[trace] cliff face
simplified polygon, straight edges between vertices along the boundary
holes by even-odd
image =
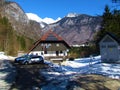
[[[40,38],[41,34],[40,36],[41,31],[41,27],[39,23],[34,21],[29,20],[28,18],[22,9],[19,5],[13,2],[9,2],[11,3],[7,3],[3,6],[5,7],[2,7],[2,12],[1,12],[3,16],[6,16],[9,20],[12,25],[12,26],[14,29],[15,31],[16,29],[17,34],[21,34],[35,40],[39,38]]]
[[[93,38],[95,33],[100,30],[102,18],[101,17],[97,17],[81,14],[83,15],[77,15],[75,16],[71,15],[73,16],[67,15],[69,16],[65,17],[59,21],[55,23],[49,25],[44,28],[43,30],[47,30],[52,29],[66,40],[70,45],[81,44],[91,41]]]
[[[18,51],[21,51],[28,52],[28,51],[31,47],[34,42],[40,38],[41,34],[41,27],[39,23],[38,22],[29,20],[25,13],[24,12],[19,5],[15,3],[2,0],[2,4],[0,0],[0,43],[1,43],[0,47],[0,51],[4,51],[6,54],[11,55],[17,55]]]

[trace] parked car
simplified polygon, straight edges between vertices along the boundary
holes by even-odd
[[[44,63],[44,60],[42,56],[35,55],[31,55],[27,54],[25,55],[24,55],[20,57],[15,58],[14,62],[16,63],[25,64],[39,63]]]

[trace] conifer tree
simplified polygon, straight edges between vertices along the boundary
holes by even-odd
[[[108,32],[112,33],[119,38],[120,38],[120,10],[113,9],[115,10],[111,11],[110,10],[108,6],[106,6],[104,12],[102,16],[103,20],[101,24],[101,29],[97,34],[95,38],[95,41],[99,41],[99,39],[103,37],[106,32]]]
[[[120,3],[120,0],[112,0],[113,3]]]
[[[102,19],[103,19],[101,23],[101,29],[96,35],[94,39],[95,42],[98,42],[100,38],[104,36],[105,32],[106,33],[110,26],[109,26],[111,22],[112,16],[112,15],[108,6],[109,5],[106,5],[104,11],[103,16],[102,14]]]

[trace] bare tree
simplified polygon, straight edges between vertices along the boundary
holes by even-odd
[[[0,5],[3,5],[5,1],[6,0],[0,0]]]
[[[6,2],[10,2],[12,0],[0,0],[0,6],[5,4]]]

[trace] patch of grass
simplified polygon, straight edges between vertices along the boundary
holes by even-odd
[[[109,78],[99,75],[86,75],[78,77],[75,81],[79,84],[80,87],[86,90],[119,90],[120,88],[120,80],[113,79]]]

